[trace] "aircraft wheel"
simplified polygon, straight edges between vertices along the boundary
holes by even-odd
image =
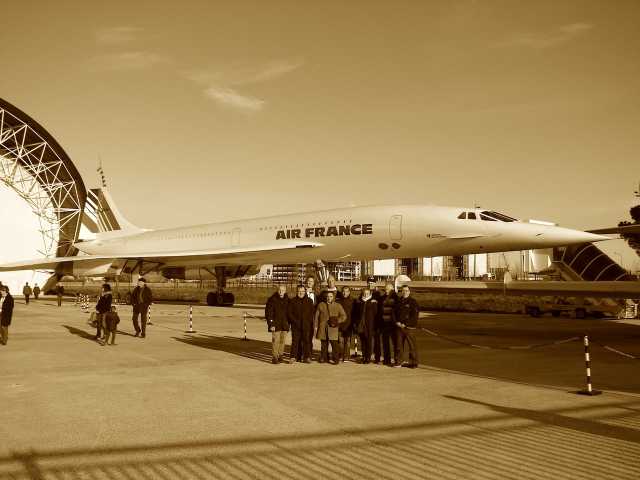
[[[217,292],[209,292],[207,295],[206,301],[208,306],[218,306],[218,296]]]
[[[224,292],[223,295],[223,305],[226,306],[233,306],[233,305],[235,301],[235,297],[233,293],[229,292]]]
[[[559,317],[561,313],[559,310],[552,310],[552,312],[551,312],[553,317]]]
[[[575,310],[575,318],[579,319],[583,319],[586,317],[586,313],[585,309],[579,308]]]

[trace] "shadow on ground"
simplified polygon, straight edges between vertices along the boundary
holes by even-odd
[[[171,337],[175,340],[190,345],[208,349],[215,350],[232,354],[266,363],[271,363],[272,357],[272,347],[271,343],[252,339],[245,340],[235,337],[198,334],[182,337]]]
[[[273,479],[324,478],[436,478],[450,480],[461,478],[605,478],[628,479],[640,478],[640,465],[637,461],[640,451],[640,416],[636,410],[640,402],[611,402],[604,404],[545,411],[509,408],[460,397],[448,397],[453,400],[470,403],[485,408],[477,415],[436,421],[276,435],[226,436],[200,441],[91,448],[15,452],[0,458],[0,479],[40,480],[66,478],[153,479],[239,479],[250,478]]]

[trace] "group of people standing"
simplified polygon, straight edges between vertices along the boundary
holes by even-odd
[[[299,285],[293,298],[288,298],[286,286],[282,285],[269,299],[265,308],[265,317],[268,329],[272,334],[272,364],[284,362],[284,350],[287,334],[291,329],[291,343],[290,362],[311,362],[313,350],[313,337],[320,341],[321,347],[317,362],[337,364],[352,360],[351,351],[358,352],[358,344],[362,355],[361,363],[382,363],[389,366],[414,368],[418,366],[418,354],[415,333],[418,323],[419,306],[411,294],[409,286],[403,286],[399,296],[391,283],[386,285],[383,292],[376,288],[375,278],[369,277],[367,283],[358,296],[353,294],[349,286],[345,286],[338,292],[334,277],[329,277],[327,288],[319,292],[315,288],[315,277],[308,277],[305,285]]]

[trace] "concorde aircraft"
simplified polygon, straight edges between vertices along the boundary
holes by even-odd
[[[155,271],[170,279],[217,279],[218,291],[209,293],[207,300],[210,305],[233,304],[233,295],[224,292],[227,278],[238,277],[257,272],[261,264],[313,263],[321,279],[327,278],[326,261],[338,261],[443,256],[534,249],[606,240],[605,236],[559,227],[547,222],[521,221],[498,212],[484,209],[417,205],[370,206],[354,207],[156,230],[141,229],[128,222],[117,208],[106,189],[96,189],[98,201],[97,218],[98,232],[95,239],[74,242],[80,254],[74,257],[45,258],[2,265],[0,271],[44,269],[53,271],[59,276],[112,277],[124,273],[138,273],[142,275]]]

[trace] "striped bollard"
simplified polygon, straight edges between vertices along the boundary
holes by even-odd
[[[148,309],[147,316],[147,325],[153,325],[153,323],[151,321],[151,308],[152,304],[151,303]]]
[[[185,331],[185,333],[196,333],[195,329],[194,331],[193,328],[193,308],[190,304],[189,309],[189,330]]]
[[[244,336],[243,340],[246,341],[248,340],[247,335],[247,313],[245,312],[243,313],[244,321]]]
[[[586,390],[582,390],[577,392],[578,394],[592,396],[601,394],[603,392],[593,389],[591,379],[590,359],[589,346],[589,341],[588,336],[584,335],[584,351],[585,355],[586,377]]]

